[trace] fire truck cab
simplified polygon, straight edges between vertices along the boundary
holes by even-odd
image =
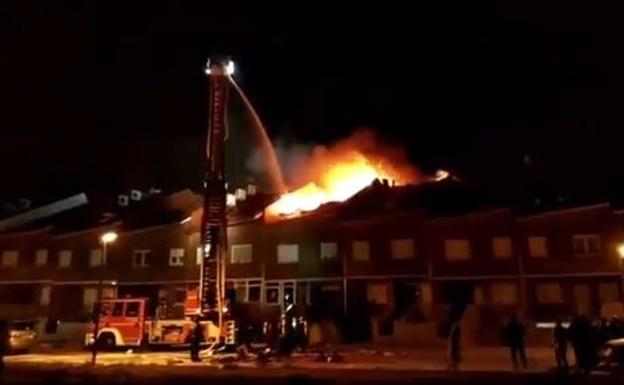
[[[187,344],[194,324],[193,319],[189,316],[179,319],[163,319],[158,316],[158,312],[153,316],[148,316],[148,298],[128,298],[126,299],[118,299],[104,300],[101,305],[98,319],[99,323],[97,337],[94,338],[95,322],[90,323],[85,336],[85,345],[90,347],[96,340],[100,348],[112,348],[118,346],[133,346],[166,345],[171,346]],[[200,321],[204,332],[204,343],[210,343],[216,341],[220,338],[220,330],[212,321]]]

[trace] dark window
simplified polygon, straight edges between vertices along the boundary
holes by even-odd
[[[288,298],[291,303],[294,303],[296,299],[295,300],[294,293],[295,293],[294,284],[290,283],[285,283],[284,286],[284,299]]]
[[[260,301],[261,293],[261,286],[257,285],[259,286],[249,286],[248,297],[248,301],[251,302],[258,302]]]
[[[138,316],[139,312],[140,304],[139,302],[129,302],[126,307],[126,316],[130,317],[134,317]]]
[[[111,310],[111,303],[109,302],[104,302],[102,305],[101,310],[100,312],[101,316],[107,316],[110,314]]]
[[[599,251],[599,245],[598,238],[596,237],[589,237],[588,240],[588,252],[593,253],[595,253]]]
[[[123,315],[123,311],[124,303],[122,302],[118,302],[114,304],[112,312],[112,316],[121,316]]]
[[[266,298],[265,302],[268,304],[275,304],[279,303],[279,287],[273,286],[271,287],[267,287],[266,290]]]

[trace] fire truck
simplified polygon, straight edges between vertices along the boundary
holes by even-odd
[[[150,302],[148,298],[128,298],[103,300],[100,305],[99,324],[97,334],[97,343],[99,348],[109,349],[120,346],[130,347],[163,346],[181,346],[189,343],[189,337],[195,322],[196,309],[193,292],[189,292],[185,306],[185,316],[181,318],[168,318],[162,315],[157,306],[150,315]],[[235,339],[234,323],[230,320],[224,323],[225,329],[223,335],[220,327],[210,320],[198,320],[203,330],[203,344],[209,344],[220,341],[220,337],[224,337],[226,343],[232,344]],[[94,343],[95,323],[88,328],[85,338],[85,345],[90,346]]]
[[[234,67],[231,60],[209,60],[205,70],[209,78],[209,120],[206,146],[207,170],[204,186],[204,202],[200,233],[203,255],[200,266],[199,287],[196,291],[187,293],[187,304],[184,317],[173,319],[166,319],[156,314],[148,314],[149,300],[145,298],[132,298],[101,300],[101,290],[98,291],[99,300],[95,307],[93,324],[88,328],[85,338],[86,345],[94,344],[105,347],[119,346],[160,345],[174,345],[186,343],[195,321],[203,326],[205,342],[216,341],[231,345],[235,343],[234,320],[228,319],[225,309],[225,259],[227,244],[226,194],[224,164],[224,144],[227,134],[227,101]]]

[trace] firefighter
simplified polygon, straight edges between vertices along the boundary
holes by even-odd
[[[195,317],[193,328],[191,331],[190,342],[190,351],[191,361],[196,362],[200,362],[201,360],[199,356],[200,349],[201,343],[203,339],[203,328],[200,322],[199,317]]]

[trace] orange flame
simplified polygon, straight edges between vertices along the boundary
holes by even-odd
[[[418,178],[418,174],[414,168],[408,165],[401,150],[381,147],[370,132],[366,131],[357,133],[352,137],[342,141],[329,148],[317,147],[308,161],[302,166],[294,171],[298,177],[313,181],[305,184],[300,188],[283,195],[265,210],[268,217],[291,216],[315,210],[323,204],[330,202],[343,202],[368,186],[377,179],[386,179],[396,185],[401,185],[416,182]]]

